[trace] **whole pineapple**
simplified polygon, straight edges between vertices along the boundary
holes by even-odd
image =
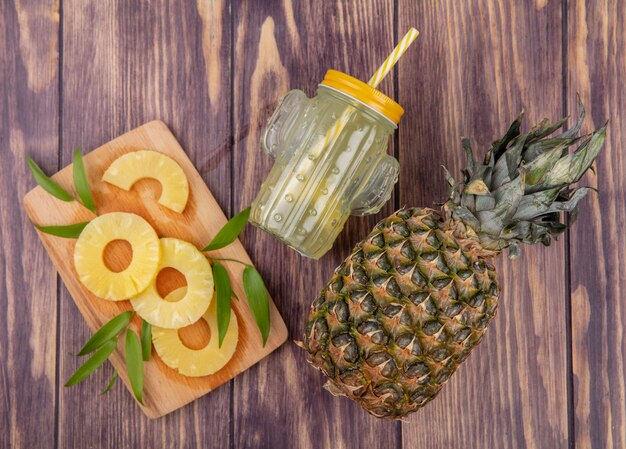
[[[567,228],[561,221],[561,212],[576,213],[578,203],[590,190],[586,187],[571,189],[570,184],[577,182],[594,161],[604,143],[606,126],[587,136],[577,137],[584,115],[582,103],[577,123],[572,129],[554,137],[550,137],[567,119],[551,124],[546,119],[525,134],[520,134],[521,113],[502,138],[491,145],[482,164],[475,160],[468,140],[461,142],[468,159],[462,182],[456,183],[446,170],[451,193],[441,212],[425,208],[402,209],[380,222],[340,266],[312,305],[306,328],[304,345],[309,362],[329,376],[326,387],[332,394],[350,397],[376,417],[402,418],[432,400],[460,364],[480,341],[497,308],[500,286],[492,260],[507,248],[511,258],[518,256],[520,243],[549,245],[553,237]],[[568,154],[568,147],[579,144],[576,151]]]

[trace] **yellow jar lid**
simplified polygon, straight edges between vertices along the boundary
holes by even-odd
[[[372,87],[360,80],[344,73],[334,70],[328,70],[321,84],[346,94],[383,115],[396,125],[404,113],[404,109],[395,101],[378,90]]]

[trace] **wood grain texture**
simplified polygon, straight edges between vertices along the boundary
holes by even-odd
[[[58,63],[59,10],[58,1],[2,1],[0,5],[0,181],[0,273],[0,403],[0,448],[38,448],[53,444],[55,436],[57,304],[57,277],[42,248],[20,205],[21,198],[33,185],[24,159],[28,153],[46,169],[55,171],[58,164]]]
[[[622,265],[626,239],[623,231],[626,219],[626,162],[623,155],[626,144],[626,90],[624,86],[626,35],[626,4],[618,1],[577,1],[569,1],[567,52],[567,96],[569,113],[575,113],[575,94],[579,92],[589,112],[584,131],[588,132],[610,119],[606,146],[598,160],[595,174],[588,175],[584,182],[598,189],[598,195],[592,195],[582,205],[578,221],[570,232],[572,349],[575,448],[583,449],[626,448],[626,341],[623,336],[626,323],[626,306],[623,293],[626,286]]]
[[[393,3],[385,1],[362,1],[357,8],[352,1],[328,2],[302,2],[286,0],[261,2],[234,2],[235,56],[234,60],[235,176],[234,194],[239,209],[251,202],[273,162],[261,149],[259,143],[260,134],[279,97],[291,89],[302,89],[311,97],[327,71],[332,68],[347,72],[362,79],[368,79],[394,46]],[[234,409],[235,423],[235,448],[261,447],[266,448],[296,447],[301,448],[395,448],[398,443],[399,423],[376,420],[348,400],[335,398],[321,388],[323,375],[306,364],[304,351],[289,343],[235,381]],[[268,235],[256,230],[245,236],[244,244],[263,275],[294,339],[301,339],[311,302],[352,247],[382,217],[393,210],[392,201],[379,215],[362,219],[351,218],[333,249],[318,262],[303,258]],[[393,78],[384,81],[380,88],[393,95]]]
[[[399,31],[415,24],[421,32],[415,51],[409,52],[400,65],[399,102],[408,109],[399,132],[401,173],[400,180],[400,203],[410,205],[431,205],[445,199],[446,187],[440,165],[446,165],[457,178],[463,161],[460,147],[460,136],[470,136],[476,154],[482,156],[491,142],[502,135],[523,107],[526,111],[525,129],[546,116],[554,120],[561,117],[561,2],[504,3],[496,1],[439,1],[415,2],[399,0]],[[402,427],[403,447],[438,448],[568,448],[567,357],[564,246],[562,240],[548,248],[524,248],[522,257],[512,263],[503,256],[497,265],[503,288],[498,314],[481,344],[444,387],[436,400],[410,418]]]
[[[93,197],[99,215],[119,211],[137,214],[149,222],[159,236],[179,238],[201,248],[207,245],[227,221],[212,195],[179,144],[163,122],[152,121],[119,137],[84,156],[84,162]],[[154,352],[154,357],[144,365],[143,405],[138,404],[149,418],[159,418],[210,392],[259,361],[283,343],[287,337],[286,327],[274,305],[270,300],[271,327],[267,342],[264,347],[251,310],[244,301],[233,301],[232,306],[237,318],[239,332],[236,352],[226,366],[213,375],[194,378],[183,376],[166,366]],[[189,183],[189,197],[183,213],[171,212],[155,202],[162,188],[155,183],[134,187],[128,192],[102,181],[103,174],[119,156],[146,148],[168,155],[182,168]],[[76,240],[60,238],[39,232],[40,237],[59,273],[82,315],[93,332],[123,311],[133,310],[128,301],[105,301],[93,294],[81,283],[73,262]],[[25,195],[24,206],[32,222],[39,225],[59,225],[89,221],[95,215],[76,202],[64,203],[52,197],[39,186]],[[246,297],[242,282],[244,265],[225,261],[223,265],[228,273],[234,293],[241,298]],[[224,248],[210,253],[216,257],[239,260],[247,264],[252,263],[240,242],[236,241]],[[110,359],[130,392],[130,385],[125,368],[122,339]],[[69,164],[52,178],[73,195],[73,165]],[[126,267],[130,262],[131,252],[121,252],[118,257],[119,267]],[[141,319],[136,316],[131,327],[138,333],[141,328]],[[170,291],[176,286],[172,278]],[[211,211],[208,218],[205,211]]]
[[[224,1],[86,2],[63,0],[63,164],[69,163],[72,149],[80,145],[85,149],[92,149],[133,128],[153,119],[163,120],[174,133],[224,211],[230,216],[236,211],[230,210],[230,102],[227,94],[211,98],[209,89],[227,93],[229,88],[230,20],[228,2]],[[224,386],[181,410],[157,421],[145,419],[126,390],[118,386],[105,399],[95,394],[93,385],[104,386],[112,373],[111,369],[97,374],[90,385],[61,390],[59,421],[59,448],[112,447],[224,448],[230,445],[230,387]],[[63,290],[60,315],[62,333],[59,350],[61,359],[60,382],[69,377],[79,362],[68,353],[80,347],[90,333],[69,295]],[[206,48],[219,42],[219,60],[205,61]],[[207,72],[208,65],[218,65],[220,76],[210,78]]]
[[[623,253],[624,161],[622,155],[625,104],[624,7],[620,0],[437,1],[379,0],[329,2],[225,0],[131,2],[115,0],[109,2],[8,0],[0,3],[0,179],[7,195],[0,197],[0,267],[4,274],[0,281],[0,447],[186,447],[316,447],[621,448],[626,446],[624,312],[619,254]],[[54,353],[57,314],[55,273],[23,212],[15,212],[23,194],[32,186],[22,159],[25,152],[31,154],[50,172],[68,163],[74,146],[91,149],[151,119],[162,119],[170,126],[228,216],[250,203],[273,162],[259,150],[258,135],[279,96],[292,87],[311,95],[327,68],[336,68],[365,79],[409,26],[416,26],[422,33],[382,88],[408,109],[397,134],[402,171],[395,198],[379,216],[351,220],[331,253],[318,262],[308,262],[257,230],[247,230],[244,244],[265,278],[294,338],[300,337],[311,300],[343,256],[376,220],[400,205],[427,205],[444,198],[442,163],[457,174],[460,167],[459,137],[467,134],[482,150],[524,106],[529,121],[575,112],[575,92],[580,91],[595,127],[610,117],[609,144],[588,184],[599,186],[601,194],[587,198],[571,235],[569,253],[562,240],[552,248],[525,249],[523,259],[499,264],[504,288],[499,314],[482,344],[433,402],[403,425],[375,421],[347,400],[332,398],[321,388],[322,376],[305,364],[303,354],[288,343],[242,377],[189,406],[154,423],[138,412],[128,392],[118,386],[104,399],[94,393],[94,385],[104,386],[112,370],[104,370],[86,385],[66,390],[61,386],[79,362],[71,355],[90,334],[64,287],[60,289],[58,354]],[[59,391],[59,414],[55,420],[55,384]],[[571,285],[566,289],[568,256],[571,263]],[[59,361],[60,375],[55,379],[55,359]],[[571,346],[572,371],[566,357]],[[565,307],[571,289],[571,308]]]

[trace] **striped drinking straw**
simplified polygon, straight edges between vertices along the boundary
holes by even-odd
[[[367,84],[375,88],[376,88],[382,80],[389,72],[408,48],[417,37],[419,33],[415,28],[411,28],[394,49],[384,62],[369,80]]]

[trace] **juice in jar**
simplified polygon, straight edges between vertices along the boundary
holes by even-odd
[[[395,130],[403,110],[397,103],[377,90],[359,80],[331,69],[319,86],[315,97],[309,99],[303,92],[296,90],[289,92],[282,100],[264,132],[262,143],[265,150],[275,158],[275,163],[252,204],[250,219],[252,223],[277,237],[307,257],[318,258],[329,250],[350,214],[363,215],[377,212],[389,198],[398,174],[398,161],[387,153],[388,140]]]

